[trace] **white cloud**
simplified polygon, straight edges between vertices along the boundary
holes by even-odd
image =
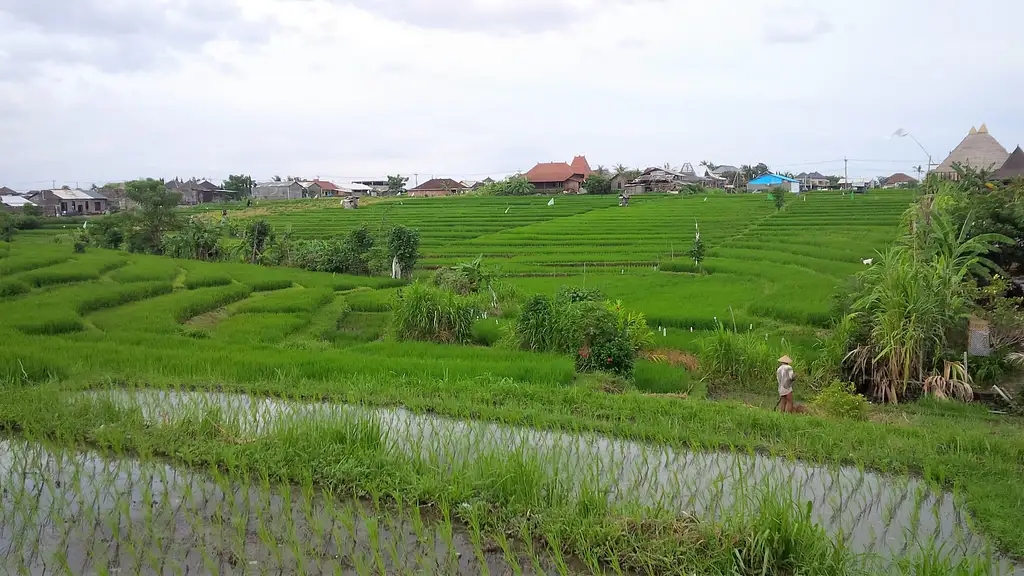
[[[397,172],[444,176],[506,172],[586,152],[592,164],[643,165],[703,160],[735,164],[763,161],[781,167],[852,157],[851,172],[908,171],[921,155],[911,141],[885,139],[897,126],[911,130],[938,158],[955,145],[971,125],[985,122],[1007,148],[1024,139],[1018,100],[1024,77],[1013,22],[1024,16],[1024,8],[1010,0],[981,0],[952,21],[943,16],[955,5],[949,0],[866,0],[859,2],[641,0],[468,1],[280,0],[140,0],[116,2],[45,0],[47,8],[69,7],[61,18],[28,6],[33,0],[0,0],[0,184],[26,189],[42,182],[98,182],[151,175],[225,177],[228,173],[368,176]],[[842,162],[815,166],[824,171],[841,169]]]

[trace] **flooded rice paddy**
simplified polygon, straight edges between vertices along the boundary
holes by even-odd
[[[593,574],[594,568],[561,556],[559,547],[488,540],[478,528],[452,521],[450,511],[391,503],[386,505],[325,492],[314,486],[279,485],[263,479],[196,471],[158,460],[112,459],[93,453],[55,449],[13,438],[0,440],[0,573],[36,574]],[[212,413],[231,434],[250,439],[316,423],[344,424],[379,435],[383,448],[457,479],[482,458],[501,463],[526,460],[538,465],[563,495],[598,488],[612,506],[718,521],[750,513],[759,496],[776,491],[811,509],[811,519],[872,567],[894,567],[894,562],[928,548],[953,561],[992,553],[954,497],[912,477],[887,477],[853,467],[813,464],[741,451],[698,452],[582,433],[553,432],[478,421],[464,421],[417,414],[401,409],[378,409],[213,393],[114,390],[90,393],[84,398],[108,400],[124,408],[136,409],[154,426]],[[992,556],[991,574],[1024,574],[1007,560]]]
[[[483,539],[478,532],[416,507],[381,507],[371,502],[338,497],[310,488],[251,483],[179,469],[158,461],[110,460],[88,452],[55,451],[14,439],[0,439],[0,574],[151,574],[155,575],[222,574],[344,574],[549,574],[584,573],[579,565],[542,551],[524,551]]]
[[[853,467],[813,464],[745,452],[696,452],[588,434],[569,434],[476,421],[464,421],[417,414],[401,409],[373,409],[335,404],[300,402],[215,393],[157,391],[127,392],[101,392],[119,403],[140,408],[145,417],[154,420],[173,418],[198,410],[216,410],[246,434],[261,435],[306,421],[326,420],[371,421],[378,425],[385,445],[457,473],[461,463],[489,454],[524,455],[543,463],[553,476],[569,486],[604,486],[612,502],[644,505],[711,520],[750,503],[752,495],[771,487],[790,491],[796,501],[812,505],[812,518],[834,538],[843,540],[854,553],[891,560],[900,558],[928,546],[953,559],[990,553],[987,541],[972,528],[972,522],[951,493],[934,490],[923,481],[912,477],[888,477]],[[998,560],[993,568],[1002,573],[1017,573],[1007,560]]]

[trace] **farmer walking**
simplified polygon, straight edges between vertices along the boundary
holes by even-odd
[[[787,355],[783,355],[779,360],[780,365],[776,372],[778,384],[778,390],[780,398],[777,408],[780,408],[782,412],[794,412],[793,393],[793,381],[797,378],[791,365],[793,360]]]

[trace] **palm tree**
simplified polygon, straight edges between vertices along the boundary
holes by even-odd
[[[715,164],[710,161],[706,160],[702,160],[700,163],[701,166],[703,166],[712,172],[718,168],[718,165]]]
[[[607,168],[606,168],[602,165],[598,165],[596,169],[595,168],[595,172],[601,175],[608,175],[609,172]]]
[[[624,164],[620,163],[616,165],[615,164],[614,170],[617,175],[625,173],[628,169]]]

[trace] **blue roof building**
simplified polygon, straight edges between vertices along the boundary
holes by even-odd
[[[748,182],[747,187],[747,192],[758,192],[772,188],[782,188],[798,194],[800,191],[800,184],[798,180],[784,176],[768,173]]]

